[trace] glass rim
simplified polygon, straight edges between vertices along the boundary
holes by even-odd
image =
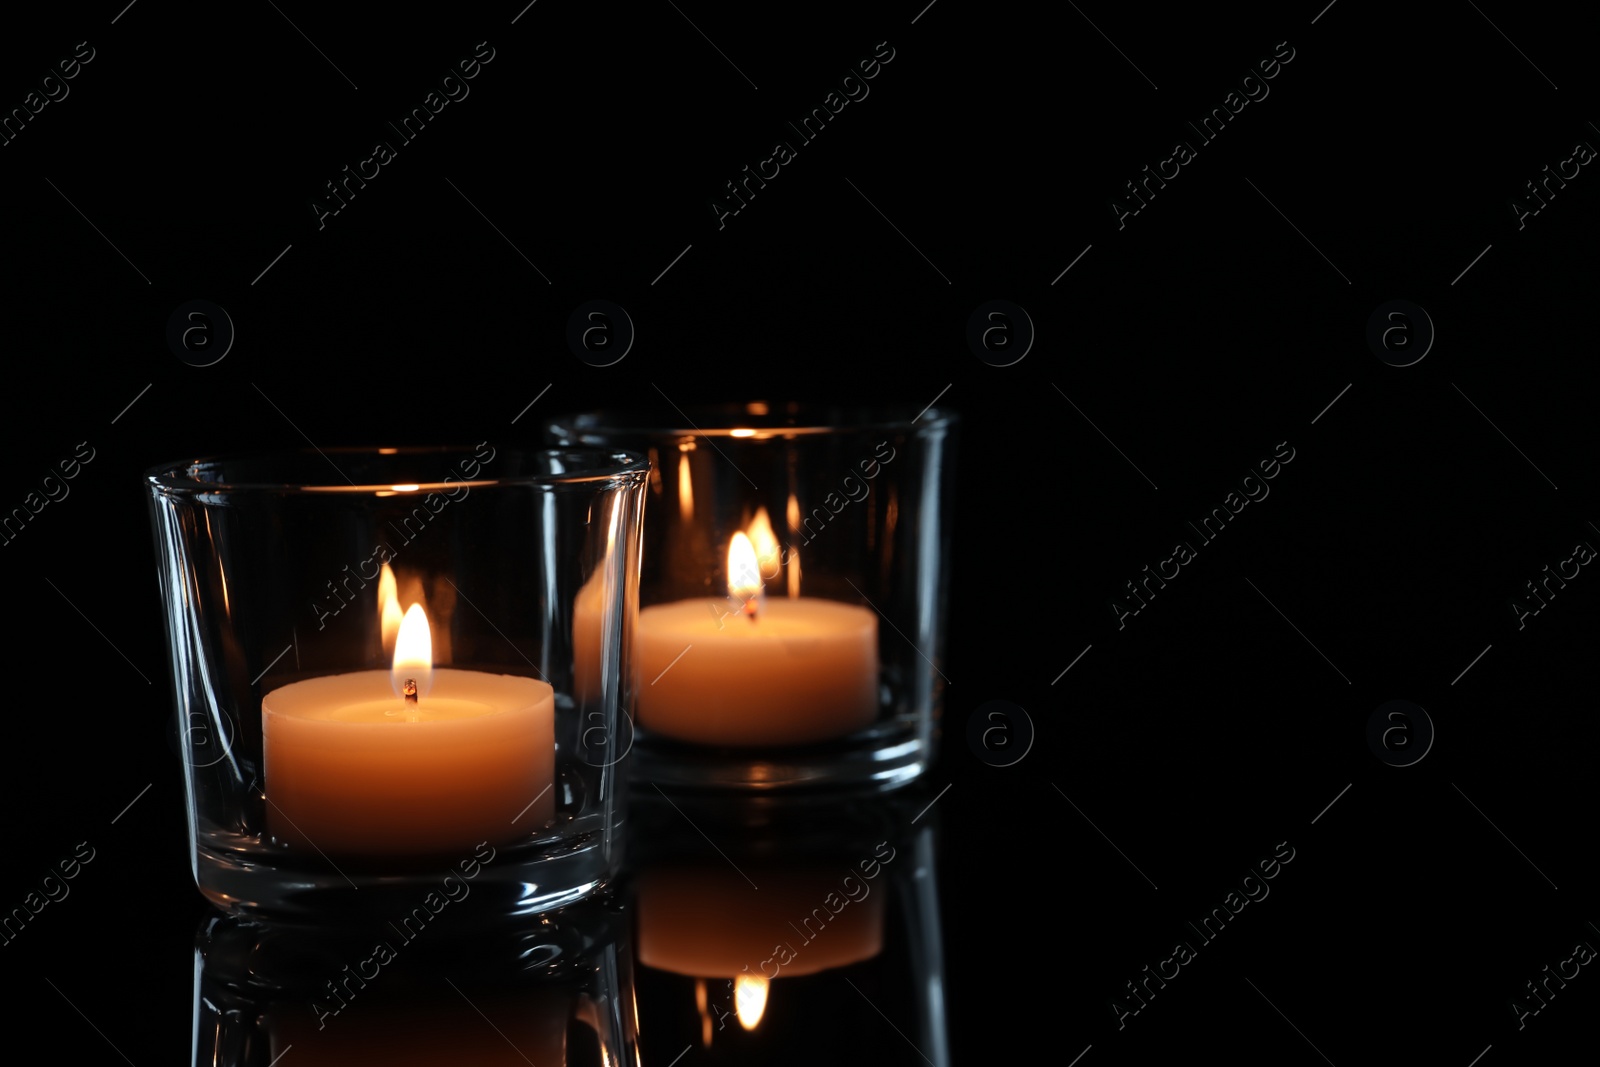
[[[333,457],[477,457],[474,445],[444,445],[440,446],[352,446],[295,448],[222,453],[160,463],[143,471],[142,480],[148,488],[179,495],[225,495],[251,492],[396,495],[495,486],[554,486],[604,482],[617,479],[640,480],[649,477],[650,463],[646,454],[626,449],[580,445],[515,449],[521,454],[541,457],[572,456],[598,461],[590,468],[569,472],[447,478],[443,481],[354,483],[345,478]],[[203,481],[194,476],[200,467],[291,459],[298,460],[320,459],[329,473],[325,481],[312,479],[276,480]]]
[[[672,405],[684,424],[645,417],[641,409],[609,408],[570,413],[545,420],[546,432],[579,440],[579,447],[596,447],[585,442],[585,435],[651,437],[690,436],[763,440],[801,436],[817,436],[948,427],[960,421],[956,411],[936,406],[937,399],[919,411],[908,405],[844,406],[810,402],[755,402],[697,405],[685,409]],[[814,413],[831,417],[832,421],[806,417]]]

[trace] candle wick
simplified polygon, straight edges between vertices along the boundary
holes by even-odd
[[[409,705],[416,705],[418,702],[418,696],[417,685],[414,679],[407,679],[404,683],[402,689],[405,702]]]

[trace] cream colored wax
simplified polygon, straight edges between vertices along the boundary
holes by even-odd
[[[870,609],[818,598],[768,598],[755,618],[739,613],[725,614],[725,602],[699,599],[651,606],[640,610],[636,633],[639,726],[663,735],[700,744],[752,747],[798,745],[845,735],[872,724],[878,712],[877,618]]]
[[[554,816],[554,698],[551,686],[537,679],[438,668],[430,690],[411,706],[393,693],[390,670],[368,670],[311,679],[276,688],[262,699],[267,830],[278,840],[329,855],[380,856],[469,853],[480,842],[502,843],[526,837]]]

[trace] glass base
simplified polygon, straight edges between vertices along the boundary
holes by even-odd
[[[408,861],[403,871],[375,872],[369,864],[314,858],[264,856],[253,842],[249,851],[220,840],[196,843],[193,867],[198,888],[211,903],[237,917],[279,922],[361,920],[387,916],[415,916],[420,923],[451,909],[462,922],[469,916],[486,923],[545,912],[589,898],[606,887],[609,863],[600,839],[566,845],[554,855],[547,846],[534,842],[496,847],[490,860],[476,864],[471,857],[441,857],[437,864]]]
[[[679,791],[799,792],[810,791],[891,791],[917,780],[933,760],[932,740],[911,727],[886,724],[834,742],[786,749],[721,748],[682,742],[639,728],[630,756],[631,778],[635,784]]]

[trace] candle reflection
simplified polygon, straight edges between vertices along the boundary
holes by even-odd
[[[691,977],[721,980],[723,986],[742,974],[774,979],[813,974],[874,958],[882,951],[886,894],[881,891],[883,869],[896,858],[893,846],[883,841],[876,857],[868,851],[861,871],[852,870],[847,861],[819,868],[798,865],[753,865],[741,868],[760,890],[752,890],[750,881],[729,866],[671,867],[642,871],[638,880],[640,961],[647,965]]]
[[[932,818],[909,824],[929,798],[797,805],[757,802],[745,808],[680,798],[664,811],[645,805],[637,876],[637,936],[645,1059],[683,1057],[677,1065],[815,1063],[839,1052],[843,1040],[871,1041],[879,1063],[949,1064],[943,1005],[943,967],[935,885]],[[718,848],[709,852],[698,830],[715,839]]]
[[[692,483],[690,475],[691,469],[687,452],[681,452],[679,457],[678,474],[678,493],[681,518],[686,522],[692,522],[694,515],[694,499]]]
[[[380,622],[382,653],[385,659],[392,659],[395,645],[403,618],[403,611],[399,603],[397,580],[391,567],[386,561],[381,568],[377,591],[380,615]]]
[[[754,1030],[759,1024],[764,1012],[768,996],[770,982],[764,976],[741,974],[734,979],[734,993],[737,1017],[742,1027],[747,1030]]]

